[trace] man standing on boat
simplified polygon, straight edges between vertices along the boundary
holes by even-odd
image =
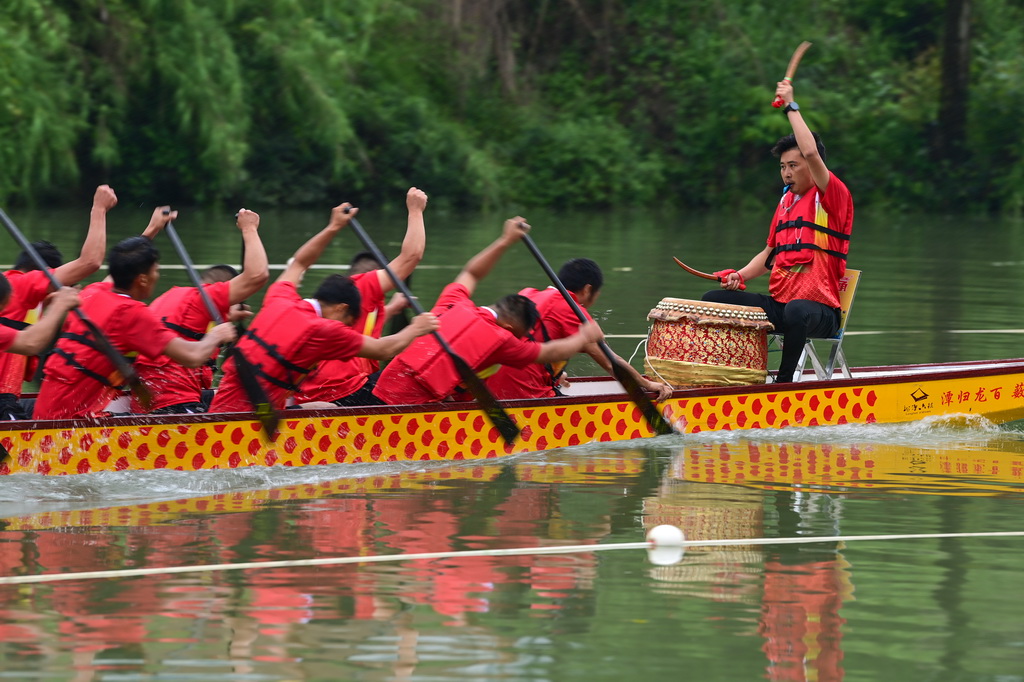
[[[516,399],[560,396],[559,387],[565,380],[565,362],[541,365],[533,363],[522,368],[504,366],[485,382],[497,399]],[[545,289],[526,288],[518,293],[531,300],[536,305],[540,318],[529,334],[530,340],[541,341],[565,338],[577,332],[581,324],[575,313],[555,287],[549,286]],[[575,258],[564,263],[558,273],[558,279],[590,320],[588,308],[596,302],[603,284],[603,273],[595,261],[585,258]],[[668,399],[673,389],[665,384],[645,379],[627,362],[616,354],[615,361],[630,372],[644,389],[658,394],[658,400]],[[583,350],[607,372],[613,371],[610,362],[597,343],[590,343]]]
[[[603,337],[599,326],[591,320],[580,326],[577,332],[565,338],[540,343],[524,338],[536,324],[539,316],[535,304],[524,296],[515,294],[504,297],[492,306],[477,307],[471,299],[477,285],[491,270],[506,250],[521,239],[530,228],[521,217],[505,221],[502,236],[470,260],[453,283],[446,286],[432,309],[440,321],[440,333],[454,351],[477,373],[491,374],[503,365],[519,368],[535,363],[542,365],[566,360]],[[461,379],[452,361],[434,337],[425,337],[418,340],[400,354],[380,373],[372,392],[374,397],[387,404],[421,404],[446,400],[456,394]]]
[[[258,233],[260,219],[258,214],[243,208],[237,213],[236,225],[242,235],[244,260],[241,274],[226,264],[207,268],[201,275],[204,289],[223,320],[236,321],[234,308],[261,289],[269,278],[268,257]],[[140,378],[151,387],[153,395],[149,412],[159,414],[194,413],[206,411],[202,392],[212,386],[214,355],[199,368],[184,367],[165,354],[153,359],[139,358],[134,365]],[[173,287],[153,301],[148,307],[166,326],[184,340],[200,340],[213,321],[199,291],[193,286]],[[132,413],[142,413],[147,411],[133,394],[131,405]],[[178,215],[168,210],[167,218],[161,228]]]
[[[346,202],[333,208],[330,223],[297,251],[284,271],[266,293],[262,307],[239,342],[237,348],[252,365],[274,408],[281,409],[303,379],[317,363],[327,360],[346,360],[358,356],[379,360],[389,359],[410,344],[414,339],[437,329],[437,320],[431,312],[418,315],[409,326],[397,334],[379,338],[362,335],[350,326],[360,317],[361,303],[359,290],[349,277],[336,274],[325,278],[311,298],[304,299],[297,293],[304,274],[317,261],[334,237],[359,212]],[[252,409],[235,368],[234,357],[225,362],[224,375],[209,412],[231,412],[248,411]]]
[[[72,286],[93,274],[102,266],[106,247],[106,215],[117,203],[117,198],[110,186],[102,185],[95,190],[90,216],[89,227],[78,258],[64,264],[60,251],[51,243],[42,240],[32,244],[51,270],[52,274],[62,285]],[[29,253],[21,252],[15,262],[13,268],[5,273],[11,287],[11,295],[0,311],[0,325],[21,329],[37,317],[40,304],[52,291],[51,281],[47,273],[40,271]],[[27,372],[33,365],[23,355],[1,354],[0,359],[0,419],[24,419],[29,416],[19,402]]]
[[[827,168],[825,148],[818,135],[808,128],[793,97],[791,81],[783,80],[777,84],[776,94],[785,104],[783,111],[792,126],[793,134],[781,138],[771,150],[780,160],[780,173],[786,188],[773,217],[766,247],[738,271],[730,269],[715,272],[721,279],[721,290],[706,292],[702,300],[763,308],[777,333],[783,334],[783,351],[775,383],[792,381],[798,360],[808,337],[830,338],[838,331],[840,322],[839,280],[844,275],[854,212],[852,197],[846,185]],[[770,272],[769,295],[743,292],[746,281]]]
[[[151,297],[159,278],[159,253],[147,236],[124,239],[112,248],[108,257],[108,269],[112,281],[97,282],[86,287],[81,294],[81,309],[117,350],[124,355],[141,355],[152,358],[165,354],[186,367],[200,367],[220,345],[236,338],[234,325],[226,323],[213,327],[201,340],[191,341],[183,339],[166,327],[143,302]],[[68,319],[52,356],[46,363],[44,376],[33,414],[34,419],[59,419],[100,415],[112,398],[119,394],[123,378],[81,319]]]
[[[339,406],[364,404],[367,378],[379,370],[379,362],[373,359],[356,356],[346,360],[327,360],[321,363],[303,380],[295,397],[296,404],[323,402]],[[353,260],[349,275],[360,293],[360,313],[354,324],[354,329],[363,334],[377,339],[381,338],[392,304],[385,304],[385,295],[396,287],[389,275],[369,252],[361,252]],[[388,263],[392,272],[401,279],[407,279],[421,261],[425,250],[425,235],[424,214],[428,197],[420,188],[409,188],[406,198],[408,215],[406,232],[399,255]],[[399,294],[401,306],[405,304],[404,297]]]

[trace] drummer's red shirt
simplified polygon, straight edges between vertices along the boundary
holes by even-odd
[[[126,295],[115,293],[110,282],[100,282],[89,285],[80,293],[81,309],[104,334],[118,351],[125,355],[137,354],[152,358],[158,357],[175,337],[148,308],[145,304]],[[76,368],[63,356],[55,352],[46,363],[45,374],[33,413],[34,419],[55,419],[94,415],[100,413],[119,392]],[[113,364],[101,351],[79,342],[62,336],[58,341],[56,349],[73,355],[76,363],[116,385],[124,381]],[[85,336],[91,336],[78,316],[69,316],[64,326],[64,332]]]
[[[29,314],[37,308],[52,290],[48,274],[39,270],[24,272],[17,270],[10,270],[4,273],[11,286],[11,295],[7,306],[0,312],[0,316],[19,322],[29,322]],[[20,396],[25,375],[25,370],[28,358],[22,355],[12,354],[2,354],[0,358],[0,393],[9,393]]]
[[[439,317],[441,336],[447,339],[456,355],[464,355],[459,351],[468,349],[482,339],[488,345],[495,334],[505,337],[501,344],[472,368],[478,372],[495,364],[523,367],[535,362],[541,350],[541,344],[517,337],[497,324],[495,314],[488,308],[475,306],[463,284],[452,283],[445,287],[431,311]],[[436,401],[430,389],[419,382],[417,373],[410,364],[411,359],[433,354],[446,370],[443,377],[447,392],[453,391],[462,380],[454,366],[432,334],[417,339],[405,350],[397,355],[382,372],[372,393],[387,404],[422,404]],[[477,322],[454,341],[445,336],[446,329],[444,312],[454,306],[466,307],[475,310]]]
[[[820,251],[813,251],[810,262],[787,267],[777,264],[772,268],[769,280],[769,295],[778,302],[785,303],[799,299],[813,300],[833,308],[839,307],[839,281],[845,273],[846,261]],[[851,194],[846,185],[832,172],[826,189],[823,193],[816,187],[796,201],[787,193],[780,202],[773,217],[767,242],[772,248],[777,245],[776,225],[781,221],[793,220],[799,217],[847,235],[851,234],[854,210]],[[814,243],[823,248],[829,245],[830,238],[827,234],[803,227],[802,234],[813,235]],[[819,196],[821,209],[827,216],[821,216],[819,212]]]
[[[150,388],[153,398],[150,410],[182,404],[200,402],[202,390],[211,387],[213,368],[207,365],[197,368],[186,368],[164,354],[154,359],[141,358],[134,364],[137,372]],[[196,287],[173,287],[153,301],[149,306],[150,311],[165,324],[169,322],[190,331],[195,335],[203,336],[209,329],[212,319]],[[230,281],[204,284],[204,289],[223,320],[228,318],[230,305]],[[130,406],[133,413],[147,412],[134,395]],[[172,329],[175,334],[191,342],[197,339]]]
[[[347,360],[330,360],[320,363],[301,383],[300,390],[295,396],[296,403],[302,403],[316,401],[335,401],[350,395],[363,386],[369,374],[377,371],[378,363],[369,359],[356,356]],[[360,334],[380,338],[385,321],[384,316],[385,296],[379,280],[379,270],[369,271],[351,276],[360,293],[360,316],[352,326]]]
[[[540,321],[531,332],[532,339],[539,342],[566,338],[578,332],[581,323],[575,313],[556,288],[548,287],[542,290],[531,288],[523,289],[519,294],[528,297],[537,305],[540,316]],[[486,384],[497,399],[519,399],[554,396],[552,372],[544,365],[533,363],[521,368],[504,366],[495,374],[486,380]],[[553,369],[557,372],[565,363],[559,363]],[[588,320],[592,319],[587,311],[583,310],[584,314]],[[576,296],[570,292],[570,296],[578,303]]]

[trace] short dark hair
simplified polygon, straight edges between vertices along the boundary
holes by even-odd
[[[3,273],[0,273],[0,309],[5,308],[10,298],[12,292],[12,288],[9,281]]]
[[[352,274],[359,274],[382,268],[383,264],[379,262],[373,253],[369,251],[361,251],[351,259],[349,272]]]
[[[348,305],[349,311],[356,320],[360,317],[361,309],[361,295],[354,282],[350,277],[338,274],[333,274],[324,279],[312,296],[323,303],[332,304],[344,303]]]
[[[494,305],[499,317],[503,317],[520,323],[526,332],[532,330],[540,318],[539,312],[533,301],[526,297],[518,294],[510,294],[498,300]]]
[[[160,258],[159,251],[148,237],[140,236],[123,239],[111,249],[108,255],[108,269],[115,287],[124,290],[129,289],[138,275],[146,274]]]
[[[580,292],[586,285],[590,284],[594,292],[599,291],[603,285],[603,273],[595,261],[585,258],[578,258],[567,261],[558,272],[558,277],[567,290],[574,293]]]
[[[783,153],[794,148],[798,148],[798,144],[796,140],[795,134],[790,134],[779,139],[770,151],[776,158],[780,158]],[[827,156],[826,149],[818,133],[812,131],[812,135],[816,145],[818,153],[823,162],[827,160]]]
[[[56,268],[63,265],[63,256],[57,247],[49,241],[42,240],[31,243],[32,246],[49,268]],[[35,261],[27,251],[22,251],[17,258],[12,269],[24,272],[28,272],[39,269]]]
[[[201,275],[201,280],[206,283],[225,282],[237,277],[240,273],[233,267],[226,264],[218,264],[210,267],[203,271]]]

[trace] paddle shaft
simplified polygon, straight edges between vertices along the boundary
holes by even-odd
[[[613,376],[624,387],[655,433],[661,435],[675,432],[673,428],[658,411],[636,379],[628,370],[619,363],[618,359],[607,343],[602,340],[597,343],[611,365]],[[529,235],[525,235],[521,238],[582,324],[588,321],[586,315],[558,277]]]
[[[233,343],[228,352],[234,359],[240,382],[261,424],[265,437],[271,441],[275,438],[280,418],[272,406],[269,398],[256,377],[254,369],[238,348]],[[209,315],[215,324],[222,324],[223,318],[203,285],[192,261],[172,222],[168,221],[164,230],[171,241],[193,285],[197,290]]]
[[[112,363],[127,383],[142,405],[148,407],[152,400],[149,390],[131,365],[80,307],[75,308],[71,311],[81,320],[92,336],[97,347]],[[18,244],[32,259],[35,264],[48,278],[55,291],[59,290],[62,286],[38,252],[4,211],[0,208],[0,220]]]
[[[507,443],[512,444],[521,432],[519,428],[500,405],[481,380],[464,359],[455,352],[439,332],[435,331],[432,334],[442,349],[452,360],[464,384]],[[394,284],[396,289],[405,296],[416,315],[422,314],[424,310],[403,280],[395,274],[377,246],[362,227],[355,217],[350,217],[350,225],[366,249],[372,253],[374,257],[386,272]]]

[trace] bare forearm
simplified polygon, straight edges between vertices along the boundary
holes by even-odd
[[[45,350],[58,333],[65,317],[67,311],[61,311],[58,313],[50,312],[37,322],[18,332],[13,343],[7,351],[13,353],[30,356],[37,355]]]
[[[400,278],[405,279],[410,275],[422,260],[425,250],[425,231],[423,211],[409,211],[407,230],[402,243],[400,254],[393,260],[389,264],[393,272]],[[394,285],[386,273],[382,273],[382,287],[386,291],[394,290]]]
[[[264,286],[269,278],[268,258],[263,244],[256,229],[242,231],[244,256],[242,272],[230,283],[230,302],[234,304],[243,301]]]
[[[208,336],[198,341],[189,341],[179,338],[173,339],[163,351],[171,359],[185,367],[194,368],[202,366],[213,354],[219,346],[219,340]]]
[[[561,339],[544,342],[542,345],[541,351],[535,362],[539,364],[545,364],[558,361],[567,360],[577,353],[583,350],[587,343],[586,339],[581,334],[574,334],[574,335]]]
[[[754,256],[749,262],[738,271],[744,280],[750,280],[765,274],[770,270],[765,266],[765,262],[771,251],[771,247],[766,247],[763,251]]]
[[[389,360],[407,347],[418,335],[411,325],[394,334],[377,339],[369,336],[365,336],[363,346],[357,355],[374,360]]]
[[[487,276],[504,253],[509,247],[514,242],[503,235],[471,259],[463,269],[463,272],[477,280],[482,279]]]

